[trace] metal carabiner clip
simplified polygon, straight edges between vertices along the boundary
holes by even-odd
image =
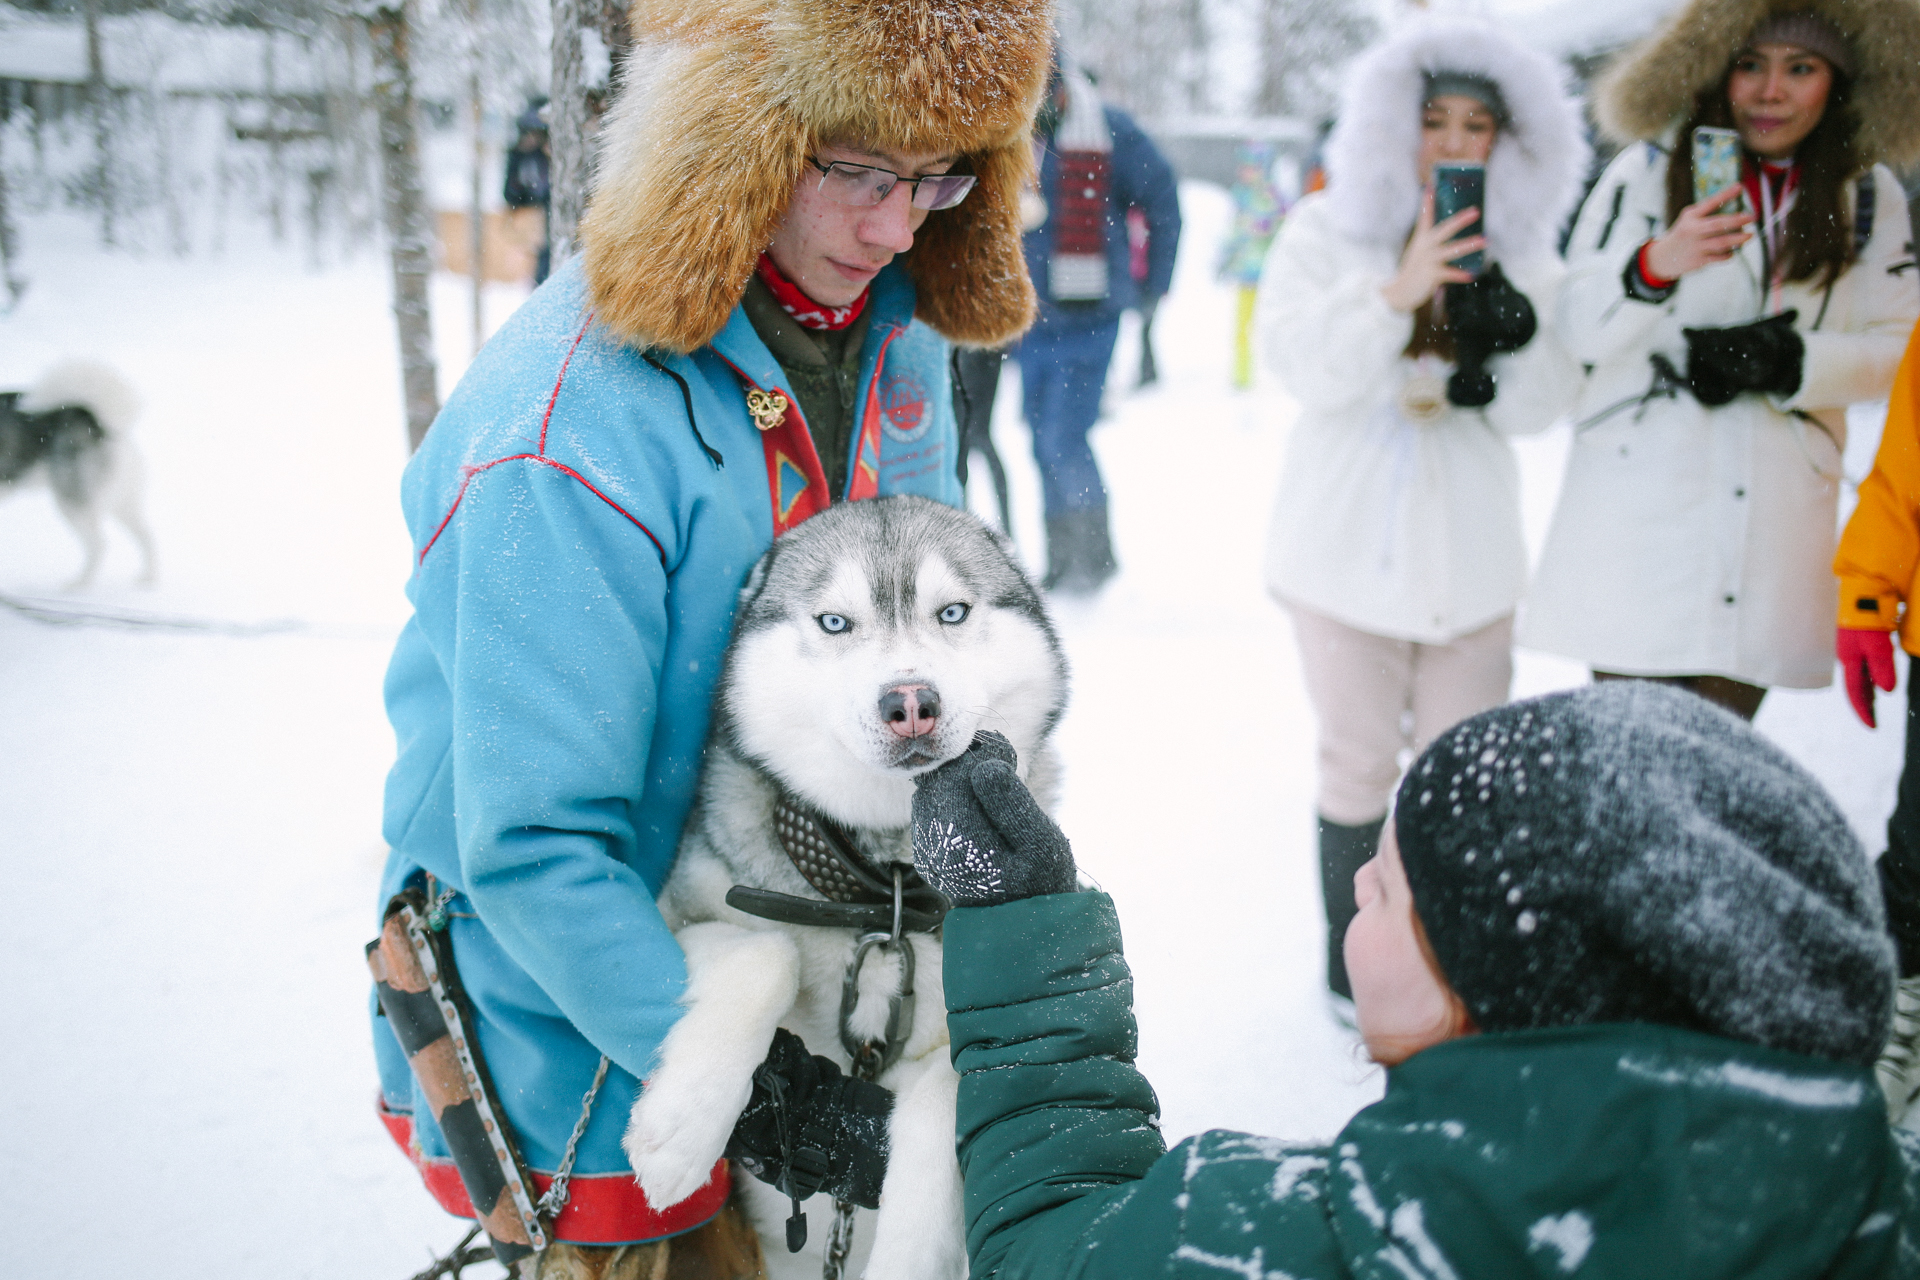
[[[860,935],[844,978],[838,1026],[841,1043],[854,1062],[856,1073],[872,1080],[900,1059],[915,1013],[915,950],[902,931],[903,903],[903,870],[896,864],[894,869],[893,924],[891,933],[875,931]],[[858,979],[871,951],[875,948],[899,950],[901,967],[900,988],[889,1000],[886,1027],[881,1037],[863,1041],[852,1032],[851,1021],[859,1001]]]

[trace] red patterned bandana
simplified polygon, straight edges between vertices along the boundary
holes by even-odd
[[[805,328],[835,331],[847,328],[861,315],[868,300],[870,289],[864,291],[849,304],[839,307],[831,307],[815,302],[796,285],[785,277],[764,251],[758,261],[756,269],[760,278],[768,287],[783,310]]]

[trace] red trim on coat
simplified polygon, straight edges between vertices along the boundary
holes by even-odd
[[[890,330],[880,344],[868,389],[869,393],[862,420],[861,439],[856,449],[853,472],[849,479],[849,500],[861,500],[877,497],[879,493],[878,467],[881,449],[881,410],[879,388],[888,349],[891,343],[903,330],[897,327]]]
[[[644,1242],[682,1233],[699,1226],[718,1213],[732,1191],[730,1173],[725,1159],[717,1163],[707,1183],[690,1197],[664,1210],[653,1209],[631,1174],[577,1175],[571,1179],[568,1201],[553,1226],[554,1238],[577,1244],[608,1245]],[[429,1193],[449,1215],[474,1220],[472,1205],[452,1160],[426,1157],[413,1144],[412,1116],[390,1110],[381,1098],[377,1103],[381,1122],[418,1170]],[[553,1174],[529,1170],[536,1200],[551,1185]]]
[[[833,497],[826,480],[823,466],[796,397],[789,389],[775,387],[786,405],[781,421],[771,428],[758,426],[770,497],[773,534],[776,538],[832,504]],[[730,368],[747,388],[757,391],[766,390],[736,364],[716,351],[716,355]],[[790,469],[801,480],[798,489],[783,504],[784,472]]]
[[[462,503],[469,484],[474,476],[504,462],[522,460],[538,462],[552,467],[573,478],[638,528],[654,546],[664,568],[666,560],[663,546],[646,525],[571,468],[545,456],[548,426],[571,359],[593,319],[591,312],[570,346],[559,371],[542,418],[537,451],[500,457],[484,463],[462,467],[462,482],[446,514],[419,552],[416,564],[423,564],[428,553],[454,517]]]
[[[464,478],[455,499],[446,516],[421,551],[418,561],[423,562],[427,554],[458,510],[468,486],[474,476],[504,462],[523,460],[537,462],[551,467],[573,478],[639,529],[653,543],[664,567],[666,560],[664,549],[658,540],[644,524],[571,468],[538,454],[525,453],[498,458],[486,463],[463,467]]]
[[[545,454],[548,425],[563,381],[571,359],[592,321],[594,313],[590,312],[569,348],[564,358],[542,419],[538,445],[538,453]]]
[[[784,388],[775,388],[788,403],[780,424],[760,430],[772,506],[773,531],[776,537],[833,504],[834,496],[827,487],[824,470],[796,397]],[[861,500],[879,496],[878,465],[881,444],[878,387],[889,345],[904,330],[892,325],[880,343],[861,420],[859,441],[853,446],[854,462],[848,481],[848,500]],[[782,506],[783,468],[790,468],[804,480],[804,487]],[[765,390],[736,363],[715,352],[749,390]]]
[[[1636,257],[1636,267],[1642,280],[1651,290],[1662,291],[1673,287],[1677,281],[1657,276],[1650,268],[1648,256],[1653,243],[1650,239],[1642,245]]]

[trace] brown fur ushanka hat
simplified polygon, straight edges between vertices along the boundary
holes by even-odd
[[[1920,0],[1691,0],[1650,36],[1615,59],[1594,88],[1595,115],[1602,129],[1620,143],[1655,139],[1690,116],[1698,93],[1716,84],[1761,22],[1770,18],[1800,14],[1818,15],[1848,38],[1856,63],[1850,107],[1859,121],[1857,144],[1862,160],[1901,167],[1920,159]]]
[[[828,142],[852,142],[892,151],[958,153],[980,180],[962,205],[930,213],[902,261],[917,288],[917,316],[954,343],[992,347],[1021,334],[1033,319],[1035,301],[1022,254],[1017,198],[1032,166],[1030,126],[1048,75],[1053,25],[1052,0],[633,0],[630,16],[635,38],[620,93],[607,118],[596,185],[582,228],[585,269],[598,320],[631,345],[687,352],[703,346],[724,326],[782,218],[808,157]]]

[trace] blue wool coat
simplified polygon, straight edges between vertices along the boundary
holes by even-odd
[[[1143,295],[1157,299],[1170,289],[1181,225],[1176,176],[1146,133],[1125,112],[1106,106],[1103,110],[1112,139],[1110,200],[1105,229],[1109,293],[1101,302],[1055,305],[1046,293],[1055,228],[1052,218],[1023,236],[1024,256],[1041,301],[1037,320],[1026,341],[1043,342],[1056,337],[1068,339],[1113,324],[1123,310],[1139,305]],[[1146,278],[1136,285],[1130,271],[1131,254],[1125,220],[1129,208],[1141,209],[1149,231]],[[1053,205],[1062,175],[1059,154],[1049,145],[1041,153],[1039,188]]]
[[[602,1052],[613,1064],[580,1150],[573,1197],[599,1217],[559,1228],[561,1239],[646,1239],[695,1223],[636,1219],[632,1176],[618,1143],[641,1079],[678,1011],[684,961],[655,904],[695,792],[713,692],[741,583],[774,536],[774,499],[761,437],[747,411],[744,381],[785,391],[782,371],[738,307],[712,343],[688,356],[652,353],[659,367],[591,322],[578,258],[531,298],[483,350],[455,390],[404,475],[403,500],[417,564],[407,591],[416,611],[400,637],[386,679],[385,698],[400,750],[386,787],[384,834],[391,848],[379,902],[428,873],[453,890],[451,937],[498,1093],[533,1171],[555,1170]],[[871,286],[859,403],[883,405],[878,490],[960,503],[945,342],[913,319],[914,291],[903,269],[890,265]],[[445,1144],[384,1019],[374,1018],[386,1123],[414,1152],[441,1203],[459,1210]]]

